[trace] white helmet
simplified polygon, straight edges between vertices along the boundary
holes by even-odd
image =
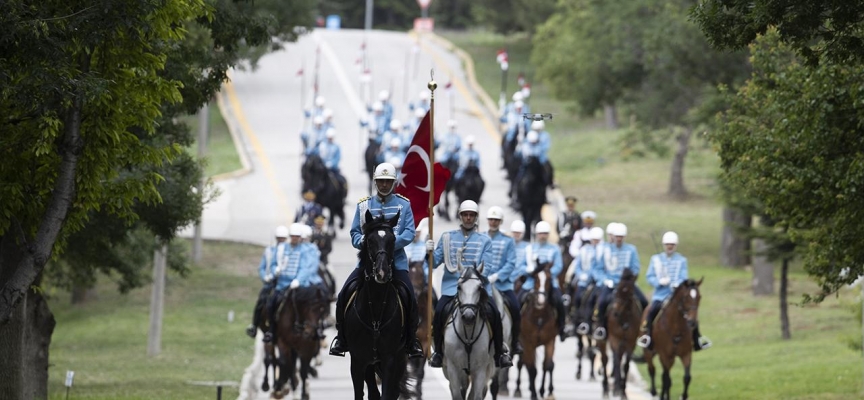
[[[372,110],[375,111],[383,111],[383,106],[382,102],[378,101],[377,101],[372,104]]]
[[[512,99],[514,102],[518,101],[522,101],[524,97],[523,98],[523,93],[520,91],[518,91],[513,94]]]
[[[317,96],[315,99],[315,105],[319,107],[323,106],[326,102],[324,97],[322,96]]]
[[[386,162],[378,165],[375,170],[373,176],[373,180],[383,179],[394,180],[396,179],[396,171],[395,167],[391,164]]]
[[[514,108],[523,108],[524,104],[524,102],[520,100],[521,101],[515,101],[514,104]]]
[[[394,120],[391,120],[390,125],[389,127],[391,131],[397,131],[401,129],[402,127],[402,125],[400,121],[396,119],[392,119]]]
[[[544,121],[540,120],[536,120],[531,123],[531,128],[532,130],[541,131],[545,128],[545,124]]]
[[[331,138],[335,138],[336,133],[335,129],[331,128],[328,128],[326,132],[326,138],[330,139]]]
[[[425,116],[426,112],[427,111],[420,107],[416,107],[418,108],[415,108],[415,117],[419,118],[423,118]]]
[[[473,145],[475,142],[475,137],[472,135],[470,135],[465,138],[465,143],[468,145]]]
[[[597,216],[595,212],[589,210],[581,213],[580,217],[584,220],[589,218],[593,220],[596,220]]]
[[[521,220],[516,220],[511,223],[511,224],[510,228],[511,232],[515,232],[524,233],[525,231],[525,223]]]
[[[333,116],[333,110],[329,108],[325,108],[322,112],[322,115],[325,119],[330,118]]]
[[[422,100],[428,100],[429,96],[429,94],[426,90],[419,92],[419,99]]]
[[[542,233],[550,233],[551,231],[551,227],[549,223],[545,221],[540,221],[536,224],[535,229],[535,233],[539,234]]]
[[[389,100],[390,96],[390,95],[389,91],[385,90],[382,90],[379,94],[379,100],[383,101],[381,102]]]
[[[389,144],[392,147],[400,147],[401,145],[401,140],[398,138],[392,138]]]
[[[462,212],[471,211],[476,212],[474,213],[479,213],[477,203],[472,200],[465,200],[460,204],[458,213],[461,214]]]
[[[280,238],[287,238],[289,235],[289,228],[283,225],[279,225],[275,230],[275,237]]]
[[[497,206],[492,206],[487,210],[486,217],[488,219],[495,219],[502,220],[504,219],[503,210],[501,207]]]
[[[598,227],[594,227],[590,229],[589,234],[588,236],[589,240],[603,240],[604,236],[604,232],[602,228]]]
[[[606,231],[614,236],[626,236],[627,234],[627,226],[622,223],[616,223],[613,227]]]
[[[302,236],[304,232],[304,228],[302,228],[306,225],[299,223],[294,223],[290,225],[289,231],[289,235],[292,236]]]
[[[456,128],[458,125],[457,121],[452,119],[448,121],[448,127],[451,128]]]
[[[539,141],[539,135],[537,131],[533,130],[529,131],[526,137],[527,141],[531,143],[535,143]]]
[[[607,225],[606,229],[606,233],[609,235],[612,235],[615,228],[614,228],[617,223],[618,222],[611,222]]]
[[[667,244],[675,244],[677,245],[679,240],[678,236],[675,232],[671,231],[664,233],[663,237],[662,238],[662,242],[664,245]]]
[[[322,116],[318,115],[320,116],[316,116],[313,118],[313,122],[315,125],[319,125],[323,124],[324,120]]]
[[[308,225],[303,224],[302,227],[303,230],[301,236],[302,239],[307,239],[311,238],[312,232],[312,227]]]

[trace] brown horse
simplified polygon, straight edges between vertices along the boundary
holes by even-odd
[[[618,285],[614,292],[612,301],[609,306],[607,314],[608,337],[606,341],[597,341],[601,355],[603,396],[608,397],[609,389],[607,369],[608,357],[606,350],[607,341],[613,355],[613,367],[612,376],[615,380],[615,386],[613,394],[626,400],[626,383],[629,372],[629,366],[639,333],[642,310],[635,293],[635,285],[636,277],[629,269],[625,269]]]
[[[695,281],[689,278],[676,288],[670,299],[662,308],[652,325],[652,344],[644,352],[649,374],[651,378],[651,390],[652,396],[656,396],[654,354],[658,355],[663,368],[661,400],[670,398],[671,381],[670,372],[676,357],[680,358],[684,368],[684,389],[681,399],[686,400],[691,379],[690,369],[694,344],[694,329],[698,323],[698,309],[701,298],[699,288],[704,280]]]
[[[547,374],[549,378],[548,393],[546,399],[553,400],[553,380],[555,339],[558,333],[558,329],[555,308],[550,301],[553,288],[552,280],[555,279],[550,272],[551,263],[540,264],[532,275],[534,279],[534,285],[530,292],[524,294],[521,310],[521,339],[524,351],[517,365],[517,381],[513,397],[521,397],[521,369],[524,364],[528,372],[529,384],[532,400],[538,399],[535,380],[537,374],[536,363],[536,349],[540,346],[544,346],[543,374],[539,391],[542,397],[545,393],[545,385]]]
[[[307,389],[307,381],[312,369],[311,362],[318,354],[320,347],[320,337],[318,329],[322,321],[329,313],[329,297],[326,290],[322,285],[303,288],[291,289],[287,292],[278,315],[276,341],[275,346],[279,351],[278,365],[280,369],[279,377],[274,384],[274,397],[280,398],[289,392],[284,386],[290,377],[291,390],[297,390],[296,367],[298,360],[300,365],[300,377],[302,384],[302,399],[307,400],[309,396]],[[274,346],[270,345],[271,353]]]
[[[416,261],[409,264],[409,276],[415,293],[417,297],[418,309],[418,317],[419,325],[416,331],[416,336],[420,341],[425,357],[421,358],[409,359],[409,363],[412,367],[413,372],[416,377],[416,386],[415,388],[418,398],[422,398],[422,382],[425,375],[424,367],[426,360],[431,356],[430,349],[431,351],[430,333],[427,328],[428,314],[428,308],[427,303],[429,294],[428,287],[425,283],[423,267],[424,261]]]

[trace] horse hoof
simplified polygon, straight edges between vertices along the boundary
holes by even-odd
[[[310,398],[309,394],[307,393],[306,393],[302,395],[302,400],[309,400]]]
[[[268,392],[270,389],[269,383],[265,382],[261,384],[261,390],[264,392]]]
[[[576,380],[580,380],[581,378],[581,371],[577,371],[575,376]]]
[[[516,398],[521,398],[522,396],[521,390],[518,389],[513,392],[513,397]]]
[[[593,382],[597,382],[595,381],[597,380],[595,376],[590,376],[589,379],[589,381]]]
[[[555,400],[555,399],[554,395],[551,394],[544,399],[546,400]]]

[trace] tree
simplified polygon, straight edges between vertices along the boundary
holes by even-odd
[[[58,1],[15,1],[0,4],[0,80],[0,132],[0,289],[0,354],[0,398],[45,398],[47,393],[47,356],[54,320],[38,289],[45,264],[62,253],[72,236],[102,212],[126,222],[140,221],[142,227],[169,241],[179,224],[200,209],[200,201],[183,201],[179,211],[172,202],[190,193],[186,179],[195,176],[196,164],[184,156],[179,137],[183,127],[173,124],[172,117],[181,112],[194,112],[220,87],[228,69],[250,53],[249,48],[269,44],[272,37],[289,40],[297,37],[308,14],[295,3],[258,1],[270,9],[239,1],[137,2],[98,1],[85,7]],[[188,33],[199,28],[208,32],[185,40]]]
[[[559,99],[575,101],[583,114],[591,115],[602,108],[613,105],[622,107],[633,116],[634,122],[623,142],[628,153],[635,155],[654,153],[664,155],[668,152],[671,138],[676,139],[668,193],[675,198],[685,198],[687,193],[683,180],[684,164],[694,132],[709,121],[714,114],[705,111],[714,109],[717,95],[716,84],[734,85],[746,76],[747,66],[743,53],[722,53],[712,50],[705,39],[698,34],[698,27],[686,19],[688,0],[666,1],[654,0],[638,2],[618,0],[600,2],[581,0],[559,3],[558,12],[538,30],[532,60],[538,67],[538,74]]]
[[[771,28],[751,45],[753,72],[751,79],[732,96],[730,108],[719,117],[718,127],[709,136],[718,148],[724,178],[741,188],[743,194],[761,205],[761,213],[785,229],[793,242],[806,244],[802,249],[806,270],[818,281],[821,290],[814,296],[804,298],[819,301],[864,273],[864,245],[860,240],[864,232],[864,222],[860,204],[864,204],[864,146],[861,139],[862,108],[858,106],[864,96],[864,80],[861,66],[835,64],[827,61],[815,66],[804,63],[794,51],[794,46],[785,44],[779,31]]]

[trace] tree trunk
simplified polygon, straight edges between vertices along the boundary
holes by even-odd
[[[605,124],[607,129],[612,130],[617,130],[619,127],[617,119],[617,110],[615,106],[611,104],[604,105],[604,110]]]
[[[96,292],[95,288],[84,285],[77,284],[72,287],[71,294],[71,303],[74,305],[78,305],[83,304],[96,298]]]
[[[764,254],[767,249],[767,244],[761,239],[754,239],[754,248],[753,263],[752,267],[753,271],[752,287],[754,296],[769,295],[773,294],[773,285],[774,281],[773,270],[773,265]]]
[[[687,191],[684,185],[683,173],[686,156],[689,150],[689,142],[692,135],[692,129],[686,127],[677,137],[678,147],[675,153],[672,164],[669,188],[668,193],[671,197],[681,200],[687,197]]]
[[[750,240],[737,231],[742,228],[750,228],[752,225],[752,216],[737,209],[728,207],[724,207],[723,212],[723,218],[724,224],[721,239],[721,248],[720,261],[721,265],[728,267],[742,267],[750,264],[750,251],[751,247]]]
[[[782,262],[780,289],[780,317],[782,336],[783,340],[789,340],[791,337],[788,310],[788,279],[789,259],[785,257]]]
[[[154,264],[150,311],[150,322],[148,336],[148,356],[158,356],[161,352],[161,340],[164,300],[165,274],[167,255],[167,245],[164,244],[154,252]]]

